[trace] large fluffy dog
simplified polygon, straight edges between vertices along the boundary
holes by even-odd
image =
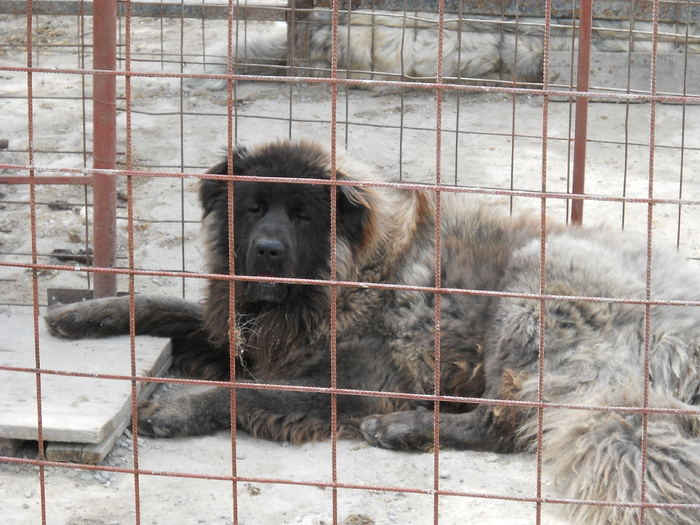
[[[378,11],[355,11],[340,13],[337,48],[339,75],[355,79],[433,81],[437,76],[438,18],[435,13],[413,13]],[[444,19],[442,77],[448,81],[518,80],[539,82],[543,79],[544,19],[447,14]],[[281,21],[242,29],[231,50],[237,73],[254,74],[285,74],[288,55],[287,25]],[[652,23],[637,21],[595,20],[593,24],[592,46],[594,50],[614,52],[651,52]],[[313,15],[310,43],[310,60],[314,75],[328,75],[331,63],[332,37],[330,11],[318,8]],[[657,53],[671,53],[681,51],[700,52],[700,32],[696,24],[686,26],[659,24]],[[578,43],[572,20],[552,20],[550,30],[550,47],[552,51],[569,51]],[[227,71],[227,44],[219,44],[206,51],[206,73],[223,74]],[[227,85],[224,80],[210,79],[202,83],[211,89],[222,89]]]
[[[644,245],[620,235],[579,228],[550,227],[546,236],[546,293],[562,297],[544,303],[521,295],[540,293],[540,226],[536,220],[503,216],[447,192],[441,196],[441,246],[440,285],[451,291],[440,295],[440,383],[442,395],[532,402],[538,400],[541,313],[544,345],[543,398],[548,403],[618,408],[612,410],[545,408],[543,455],[567,498],[639,503],[644,478],[647,503],[700,504],[700,419],[696,414],[641,413],[625,407],[644,407],[644,377],[648,374],[648,406],[656,408],[693,409],[700,402],[700,309],[690,306],[652,306],[646,327],[644,305],[619,302],[615,298],[645,299],[647,262]],[[330,386],[330,287],[321,283],[284,283],[285,278],[324,280],[330,276],[331,185],[292,183],[291,178],[327,180],[331,174],[329,154],[311,144],[274,143],[252,151],[237,150],[232,168],[237,175],[271,177],[280,182],[238,181],[233,186],[233,221],[229,220],[228,182],[203,179],[200,192],[210,272],[223,277],[211,279],[204,307],[164,297],[136,296],[136,332],[172,336],[176,366],[192,376],[222,379],[229,371],[229,337],[230,235],[233,239],[235,275],[253,277],[235,284],[237,379],[251,382],[320,387]],[[342,158],[337,163],[337,190],[337,280],[371,284],[337,287],[337,384],[339,388],[399,393],[434,393],[435,294],[414,288],[435,286],[435,198],[427,192],[360,184],[376,179],[369,171]],[[331,431],[329,394],[258,389],[248,386],[236,390],[236,425],[260,437],[297,442],[328,437]],[[539,413],[528,407],[454,401],[441,404],[439,446],[504,452],[534,448]],[[398,449],[433,447],[433,413],[411,400],[392,397],[340,395],[338,401],[340,435],[364,437],[374,445]],[[218,388],[199,394],[145,403],[139,410],[140,431],[160,436],[209,433],[230,425],[230,389]],[[128,332],[128,298],[117,298],[52,308],[45,318],[53,334],[65,337],[103,336]],[[700,280],[696,271],[672,252],[654,252],[651,264],[651,298],[700,301]],[[638,524],[639,506],[589,506],[572,506],[575,524]],[[662,525],[700,524],[700,509],[677,507],[646,509],[646,524]],[[407,285],[397,290],[370,286],[376,283]],[[226,174],[229,167],[222,162],[209,173]],[[506,291],[505,296],[479,295],[479,291]],[[645,371],[645,335],[648,329],[648,367]]]

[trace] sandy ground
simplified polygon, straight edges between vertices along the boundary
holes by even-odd
[[[399,488],[430,490],[433,486],[433,456],[429,454],[399,454],[370,447],[362,443],[342,441],[337,448],[338,482],[396,488],[392,490],[364,490],[342,489],[337,492],[339,522],[346,524],[416,524],[433,522],[434,503],[431,495],[400,492]],[[47,523],[52,524],[135,524],[134,476],[120,473],[48,467],[46,471],[46,491]],[[144,475],[139,477],[140,522],[147,524],[230,524],[233,520],[233,486],[231,482]],[[332,523],[333,490],[321,487],[245,481],[237,483],[237,508],[239,524],[292,524],[319,525]],[[443,452],[440,456],[440,485],[441,489],[499,495],[518,498],[534,497],[536,476],[532,459],[525,455],[505,455],[465,452]],[[331,445],[327,443],[308,444],[299,447],[256,440],[241,433],[236,440],[236,463],[239,477],[281,479],[314,483],[331,481]],[[139,439],[139,464],[141,468],[167,472],[229,476],[231,472],[231,444],[229,432],[213,436],[163,441]],[[520,525],[535,523],[535,504],[479,498],[443,497],[439,500],[440,523],[458,523],[465,519],[472,523],[486,524],[509,523]],[[0,465],[0,494],[4,523],[13,524],[41,523],[38,467]],[[132,464],[130,441],[125,437],[105,461],[105,465],[125,466]],[[557,507],[545,507],[546,524],[566,524]],[[553,496],[548,482],[544,488]]]
[[[29,525],[42,522],[42,497],[50,525],[119,524],[226,524],[234,522],[234,500],[239,524],[329,524],[333,516],[333,490],[312,486],[242,480],[234,487],[231,482],[193,479],[186,474],[232,475],[232,445],[229,431],[212,436],[170,440],[138,439],[138,467],[168,474],[138,476],[138,509],[134,475],[99,470],[103,467],[132,467],[134,463],[130,434],[125,435],[101,466],[81,468],[75,465],[45,468],[45,492],[40,488],[38,466],[0,462],[0,523]],[[440,159],[442,182],[477,187],[536,191],[541,190],[544,110],[541,97],[464,92],[444,95]],[[132,88],[131,160],[135,169],[179,173],[202,173],[226,148],[226,93],[182,89],[179,79],[134,78]],[[436,94],[409,90],[402,95],[340,90],[337,108],[338,146],[390,176],[412,181],[434,182],[436,170]],[[337,443],[338,482],[394,488],[389,490],[340,489],[337,493],[338,522],[346,524],[432,524],[435,510],[433,495],[405,493],[398,489],[433,489],[433,455],[385,452],[358,442]],[[146,269],[204,271],[197,239],[199,210],[196,200],[196,178],[134,178],[135,266]],[[648,187],[650,105],[591,104],[586,191],[601,195],[646,197]],[[330,144],[330,87],[271,83],[240,83],[236,91],[234,136],[240,144],[251,145],[278,138],[311,139]],[[91,116],[89,104],[82,105],[80,75],[34,74],[33,84],[34,163],[48,173],[57,169],[90,166]],[[685,199],[700,199],[696,170],[700,142],[698,106],[658,105],[656,114],[655,197],[677,198],[681,189]],[[536,463],[533,456],[444,451],[440,453],[439,484],[441,489],[518,498],[536,496]],[[268,443],[240,433],[234,441],[238,476],[315,483],[331,482],[332,448],[328,442],[298,446]],[[36,242],[40,263],[59,264],[49,254],[55,249],[79,250],[86,248],[91,194],[76,186],[37,186],[36,191]],[[0,151],[0,164],[28,164],[27,74],[0,70],[0,138],[8,139],[10,148]],[[439,523],[502,524],[535,524],[535,504],[489,498],[444,496],[438,499]],[[15,264],[29,264],[32,238],[28,186],[0,186],[0,258]],[[547,190],[565,192],[570,170],[569,136],[571,107],[560,101],[548,105]],[[698,257],[697,208],[665,205],[654,208],[653,240],[678,246],[686,257]],[[66,45],[42,49],[34,64],[42,67],[79,68],[75,19],[37,19],[38,42]],[[163,48],[159,48],[163,31],[159,21],[145,19],[134,22],[134,49],[148,61],[133,64],[138,71],[179,71],[179,65],[155,63],[159,52],[178,52],[180,22],[166,22]],[[0,314],[31,313],[32,272],[18,267],[0,267]],[[201,298],[202,280],[155,276],[135,278],[137,291],[178,294],[194,300]],[[37,293],[43,306],[47,287],[86,288],[88,277],[70,266],[66,271],[40,271]],[[585,224],[621,228],[623,208],[620,203],[590,202],[585,207]],[[624,210],[624,228],[646,234],[646,204],[628,204]],[[22,19],[1,17],[0,41],[22,43],[24,24]],[[126,265],[127,239],[124,201],[120,201],[119,262]],[[544,505],[542,524],[567,524],[559,505]],[[18,67],[27,64],[20,49],[1,50],[1,64]],[[125,112],[119,111],[119,161],[126,162]],[[549,199],[546,204],[553,219],[565,220],[565,200]],[[184,40],[201,49],[201,27],[185,24]],[[538,210],[540,199],[516,198],[514,208]],[[554,497],[553,480],[543,478],[543,495]],[[207,39],[222,37],[220,25],[207,30]],[[490,198],[509,207],[509,198],[498,196]],[[2,170],[2,175],[25,174],[23,170]],[[23,456],[35,456],[30,443]],[[126,182],[119,180],[120,193],[125,194]],[[124,95],[124,81],[119,79],[119,94]],[[119,290],[126,290],[127,282],[120,278]]]

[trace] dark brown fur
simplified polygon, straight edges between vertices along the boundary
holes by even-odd
[[[137,297],[137,332],[173,336],[176,367],[192,376],[224,379],[229,373],[229,347],[235,348],[235,422],[241,429],[272,440],[298,442],[327,438],[331,432],[331,401],[328,393],[255,387],[265,384],[321,388],[331,387],[331,293],[336,293],[336,383],[338,388],[385,393],[435,394],[435,295],[418,289],[436,285],[434,201],[430,193],[363,184],[375,180],[373,173],[340,157],[336,177],[342,183],[335,192],[337,221],[336,280],[366,284],[331,288],[321,282],[331,277],[330,248],[331,184],[289,184],[289,179],[330,179],[330,157],[316,145],[284,143],[236,153],[232,167],[219,163],[210,174],[276,177],[278,182],[234,182],[234,221],[228,219],[229,182],[220,178],[202,181],[200,197],[204,211],[204,234],[210,273],[222,275],[210,282],[204,309],[172,298]],[[595,230],[555,227],[546,230],[546,292],[561,297],[543,302],[516,295],[540,293],[541,230],[538,220],[505,217],[457,196],[442,193],[441,210],[440,322],[440,393],[449,397],[494,399],[496,403],[451,398],[440,403],[439,446],[503,452],[530,449],[542,421],[544,460],[551,465],[566,498],[639,501],[642,475],[647,475],[647,499],[653,502],[700,503],[700,424],[696,416],[648,415],[648,473],[641,473],[640,452],[641,418],[636,414],[546,409],[540,421],[534,408],[504,404],[508,401],[546,401],[597,406],[642,406],[644,306],[605,300],[595,301],[567,300],[567,296],[644,298],[647,261],[645,247],[629,238]],[[700,399],[700,317],[696,308],[652,307],[651,316],[652,339],[649,352],[650,400],[652,406],[689,409]],[[394,449],[433,449],[434,416],[429,403],[387,395],[337,395],[338,423],[341,437],[363,437],[373,444]],[[139,428],[142,433],[164,436],[210,433],[231,425],[231,388],[218,388],[200,394],[143,403],[139,410]],[[45,319],[54,334],[66,337],[102,336],[128,332],[128,299],[120,298],[51,308]],[[652,263],[654,298],[700,301],[700,281],[694,270],[673,254],[655,251]],[[638,508],[577,506],[571,513],[579,524],[608,523],[630,525],[639,521]],[[694,509],[647,510],[647,524],[686,525],[700,523],[700,512]],[[230,339],[230,292],[235,302],[235,342]],[[540,360],[540,316],[544,313],[544,357]],[[509,292],[517,297],[479,295],[481,290]],[[287,279],[321,280],[318,284],[297,284]],[[235,258],[229,260],[231,233]],[[229,281],[231,265],[238,280]],[[400,285],[392,290],[374,284]]]

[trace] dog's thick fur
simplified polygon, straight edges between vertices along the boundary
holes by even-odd
[[[533,402],[538,400],[540,320],[544,313],[544,369],[542,399],[550,403],[619,408],[611,410],[544,408],[542,453],[565,498],[639,503],[643,475],[646,481],[646,502],[700,504],[700,420],[696,414],[640,414],[625,407],[644,407],[645,306],[611,299],[645,300],[647,259],[644,243],[600,230],[552,226],[546,231],[546,293],[562,297],[545,301],[520,297],[478,295],[480,290],[539,295],[541,236],[539,220],[504,216],[467,198],[445,193],[441,195],[441,287],[454,290],[440,295],[440,390],[443,395]],[[331,288],[322,284],[283,283],[284,278],[328,279],[330,275],[330,185],[289,183],[289,178],[329,179],[330,156],[317,146],[284,142],[235,152],[234,174],[280,178],[280,182],[238,181],[233,185],[234,231],[229,232],[229,182],[203,179],[199,193],[204,211],[203,227],[210,273],[230,276],[229,237],[233,233],[236,275],[254,277],[235,284],[237,380],[325,388],[331,384],[330,341]],[[435,286],[435,197],[427,192],[361,184],[378,179],[368,170],[339,157],[337,179],[360,184],[337,186],[337,280],[405,285],[404,289],[336,286],[337,386],[344,389],[434,394],[435,295],[412,288]],[[229,374],[229,279],[211,279],[204,306],[164,297],[136,296],[136,333],[173,336],[176,367],[192,376],[221,379]],[[700,309],[687,306],[651,306],[648,330],[648,405],[655,408],[694,409],[700,400]],[[268,439],[297,442],[327,438],[331,433],[330,394],[245,387],[236,389],[236,423],[239,428]],[[534,449],[539,419],[536,409],[499,404],[455,402],[441,404],[439,446],[501,452]],[[433,412],[408,399],[340,394],[337,399],[340,436],[365,438],[374,445],[397,449],[433,448]],[[158,436],[207,433],[230,426],[230,388],[218,388],[198,394],[144,403],[139,410],[139,431]],[[128,297],[53,307],[45,318],[54,335],[73,338],[128,333]],[[675,253],[657,251],[651,261],[651,298],[700,301],[700,276]],[[640,510],[633,506],[594,506],[571,506],[574,524],[638,524]],[[647,525],[700,524],[700,511],[692,508],[648,508],[645,512]],[[642,436],[646,432],[646,472],[642,472]],[[211,169],[212,174],[229,173],[225,162]],[[566,298],[597,297],[600,302]]]
[[[410,13],[378,11],[341,12],[338,30],[338,75],[352,79],[433,81],[437,75],[438,33],[438,17],[433,13]],[[444,80],[477,83],[496,80],[542,81],[545,20],[536,18],[510,18],[447,14],[444,19],[442,76]],[[240,30],[231,52],[235,65],[235,74],[272,75],[286,72],[288,39],[286,22],[275,22]],[[595,50],[613,52],[652,52],[652,23],[637,21],[595,20],[593,24],[592,46]],[[322,77],[330,73],[332,45],[331,14],[326,10],[318,9],[314,11],[310,45],[311,74]],[[696,24],[690,24],[687,39],[685,26],[659,23],[657,53],[700,52],[700,31]],[[571,20],[552,20],[550,30],[550,47],[552,51],[569,51],[577,45],[577,36]],[[223,74],[227,72],[227,43],[213,45],[206,53],[206,73]],[[224,89],[226,80],[208,79],[198,83],[211,89]]]

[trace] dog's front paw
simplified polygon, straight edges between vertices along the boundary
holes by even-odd
[[[175,436],[182,433],[181,425],[182,413],[172,401],[178,401],[174,398],[169,404],[151,400],[142,402],[139,406],[138,413],[138,429],[140,434],[152,437],[166,438]]]
[[[49,307],[44,317],[47,328],[52,335],[63,338],[76,339],[91,337],[102,337],[129,333],[129,304],[127,296],[117,298],[106,298]]]
[[[361,430],[365,438],[371,445],[394,450],[409,450],[413,449],[430,450],[434,447],[433,438],[434,434],[433,427],[433,413],[428,411],[407,411],[365,418],[361,425]]]
[[[62,338],[77,339],[86,336],[86,322],[91,318],[89,307],[86,309],[86,303],[75,303],[66,305],[58,305],[50,307],[44,317],[46,325],[51,335]]]
[[[230,416],[229,391],[225,389],[212,389],[198,394],[182,395],[175,397],[165,397],[159,401],[151,400],[145,401],[140,404],[138,412],[138,424],[139,432],[155,437],[167,437],[201,435],[211,434],[219,430],[230,427]]]

